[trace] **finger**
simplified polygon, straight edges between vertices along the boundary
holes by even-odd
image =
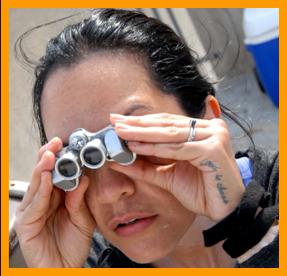
[[[112,163],[110,168],[136,180],[144,181],[150,184],[156,185],[164,189],[169,190],[169,183],[171,183],[172,173],[173,175],[172,169],[174,166],[174,164],[167,165],[161,166],[163,165],[155,165],[143,160],[136,160],[132,165],[128,166],[123,166],[117,163]]]
[[[84,195],[87,189],[89,184],[89,180],[88,176],[83,175],[82,177],[81,175],[80,182],[78,188],[72,191],[66,193],[66,195],[65,204],[68,210],[75,213],[76,212],[85,204],[84,199]]]
[[[79,185],[77,189],[66,193],[65,204],[66,207],[70,215],[70,218],[73,223],[88,235],[90,236],[93,232],[95,228],[95,222],[87,206],[85,199],[85,194],[88,188],[89,184],[89,177],[84,175],[80,177],[80,181]]]
[[[54,154],[61,150],[62,146],[62,142],[60,138],[56,137],[55,137],[48,143],[41,147],[41,148],[38,153],[38,163],[35,168],[33,172],[30,184],[27,191],[24,196],[21,204],[19,208],[24,209],[30,204],[32,199],[37,191],[39,187],[41,177],[41,173],[46,170],[48,171],[52,170],[54,166],[55,160]]]
[[[47,150],[52,152],[56,154],[59,150],[60,151],[63,146],[61,138],[55,137],[52,139],[46,144],[41,147],[38,152],[38,163],[41,160],[42,156]]]
[[[36,166],[34,170],[32,175],[31,182],[27,191],[24,196],[20,206],[19,208],[23,210],[30,204],[32,200],[39,188],[40,187],[41,179],[42,172],[46,171],[50,171],[53,169],[55,161],[55,156],[52,152],[48,151],[46,151],[42,156],[41,160],[40,161]]]
[[[159,126],[182,127],[187,127],[190,125],[190,121],[192,118],[186,116],[163,113],[159,113],[161,114],[149,114],[141,116],[126,116],[118,114],[110,114],[110,120],[112,124],[121,123],[122,123],[133,126],[139,126],[143,127],[152,126]],[[206,127],[210,125],[209,120],[196,118],[198,128],[199,127]]]
[[[65,192],[62,190],[57,188],[53,188],[51,197],[50,202],[50,206],[48,211],[47,218],[48,218],[53,214],[54,214],[56,210],[57,210],[61,203],[62,204],[64,202],[65,198]]]
[[[155,157],[171,159],[176,160],[186,160],[190,161],[198,158],[202,156],[208,150],[210,142],[208,138],[207,140],[189,142],[179,143],[158,143],[160,144],[152,143],[129,142],[128,145],[131,150],[139,155],[150,156],[155,156]]]
[[[204,171],[214,172],[220,169],[219,163],[223,164],[225,160],[227,160],[228,151],[224,146],[222,141],[213,137],[207,138],[209,139],[199,141],[180,143],[169,143],[163,144],[131,142],[128,143],[130,149],[139,155],[150,156],[181,161],[188,161],[194,166]]]
[[[173,126],[163,127],[144,127],[132,126],[122,123],[115,123],[115,129],[118,135],[123,139],[129,141],[151,142],[156,143],[172,143],[185,142],[188,138],[192,129],[189,125],[185,127],[177,127]],[[195,136],[193,141],[197,141],[209,138],[210,136],[214,134],[214,130],[210,127],[211,128],[199,128],[195,125]]]
[[[41,173],[41,181],[40,186],[32,201],[22,212],[22,223],[25,224],[30,224],[34,222],[47,215],[50,205],[50,200],[53,188],[53,185],[51,179],[51,173],[46,171],[45,171]]]

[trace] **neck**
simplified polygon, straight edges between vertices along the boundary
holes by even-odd
[[[235,260],[225,253],[222,247],[222,242],[212,247],[205,247],[202,234],[201,234],[203,230],[209,228],[215,223],[205,217],[197,216],[191,227],[189,229],[173,251],[165,257],[153,263],[154,266],[159,267],[234,267],[235,263]]]

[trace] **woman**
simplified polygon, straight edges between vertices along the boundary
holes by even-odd
[[[16,230],[22,251],[28,266],[33,267],[81,267],[85,266],[102,267],[214,267],[261,266],[265,250],[272,251],[264,266],[276,266],[278,255],[276,248],[277,185],[278,177],[277,156],[266,156],[257,150],[238,154],[236,161],[231,146],[229,132],[221,116],[221,109],[212,86],[198,73],[196,61],[188,48],[170,28],[158,21],[137,12],[111,9],[103,9],[94,12],[91,17],[77,24],[66,27],[57,37],[49,41],[46,52],[36,69],[36,79],[33,91],[34,110],[39,127],[43,147],[39,150],[38,163],[33,172],[30,186],[16,215]],[[68,141],[70,135],[76,128],[83,128],[91,132],[95,132],[110,124],[114,126],[118,136],[127,141],[129,149],[137,154],[137,160],[127,167],[111,161],[95,171],[85,168],[78,189],[66,193],[53,186],[51,172],[54,168],[56,155]],[[268,246],[260,246],[260,240],[269,239]],[[247,180],[243,173],[243,169],[247,169]]]

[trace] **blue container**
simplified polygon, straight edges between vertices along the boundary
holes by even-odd
[[[256,67],[259,77],[266,92],[277,107],[279,106],[279,27],[279,9],[263,9],[245,9],[244,14],[244,20],[245,42],[247,48],[252,55],[256,65]]]
[[[279,40],[278,38],[256,45],[247,45],[248,50],[250,51],[254,58],[256,64],[256,68],[261,81],[263,86],[275,105],[278,107],[279,105],[279,57],[278,52],[279,44]]]

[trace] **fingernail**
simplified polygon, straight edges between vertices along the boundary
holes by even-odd
[[[59,137],[56,137],[52,138],[49,142],[46,147],[46,150],[57,151],[61,149],[62,145],[61,139]]]
[[[121,121],[125,120],[125,116],[120,114],[111,113],[110,116],[110,118],[117,121]]]
[[[56,143],[56,141],[60,138],[57,137],[52,138],[49,142],[48,145],[52,145]]]
[[[129,126],[123,123],[121,123],[117,122],[116,124],[115,122],[115,127],[118,129],[128,129],[129,127]]]
[[[42,161],[45,161],[49,159],[50,151],[48,150],[46,150],[43,155],[42,159],[44,160]]]
[[[125,116],[120,114],[114,113],[110,113],[110,117],[117,118],[124,118]]]

